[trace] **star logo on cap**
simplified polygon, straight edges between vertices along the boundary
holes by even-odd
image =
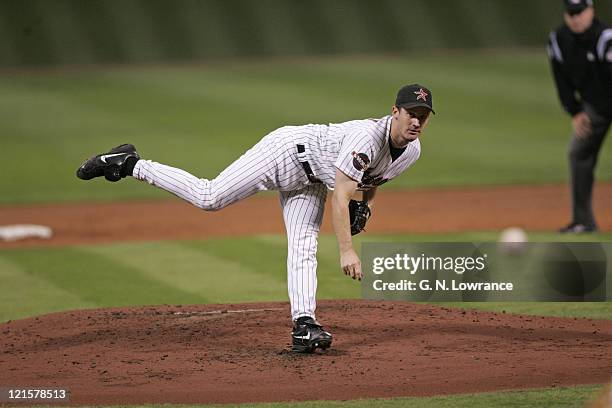
[[[422,100],[426,102],[427,100],[428,93],[426,93],[422,88],[418,90],[420,91],[415,91],[414,94],[417,95],[416,100]]]

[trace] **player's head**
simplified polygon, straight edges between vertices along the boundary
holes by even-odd
[[[565,7],[564,20],[569,29],[576,34],[584,33],[592,24],[594,17],[593,0],[563,0]]]
[[[398,92],[395,104],[392,109],[392,119],[393,117],[392,131],[407,143],[418,138],[428,122],[431,113],[435,113],[433,110],[431,90],[419,84],[412,84],[402,87]]]

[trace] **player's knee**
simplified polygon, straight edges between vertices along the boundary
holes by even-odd
[[[220,210],[223,207],[215,200],[205,200],[207,201],[203,201],[196,203],[196,206],[201,209],[205,211],[209,211],[211,212]]]
[[[289,249],[288,254],[289,258],[294,259],[302,259],[300,260],[311,262],[316,264],[317,260],[317,247],[316,243],[310,242],[309,244],[304,242],[300,242],[299,244],[289,245]]]
[[[192,199],[189,200],[193,205],[205,211],[217,211],[227,205],[224,202],[222,194],[219,193],[215,186],[211,184],[209,180],[201,179],[198,183],[192,186],[191,193]]]
[[[196,204],[197,207],[205,211],[211,211],[211,212],[220,210],[226,206],[223,202],[219,197],[219,196],[215,194],[211,194],[199,200]]]

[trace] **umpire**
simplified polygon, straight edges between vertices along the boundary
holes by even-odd
[[[573,133],[570,145],[569,158],[571,173],[571,189],[573,209],[573,218],[571,223],[559,231],[563,233],[595,232],[597,228],[592,208],[592,192],[594,181],[594,173],[599,151],[612,121],[612,30],[608,25],[596,18],[592,0],[565,0],[564,24],[550,34],[548,53],[559,97],[565,111],[572,116]]]

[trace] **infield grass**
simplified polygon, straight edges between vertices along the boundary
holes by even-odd
[[[269,131],[287,124],[325,123],[380,116],[388,114],[398,87],[408,82],[420,82],[432,88],[436,112],[423,139],[423,160],[403,175],[389,184],[390,188],[492,184],[565,182],[567,178],[566,154],[570,125],[557,100],[544,50],[464,51],[421,53],[402,56],[328,57],[296,59],[238,60],[191,66],[142,66],[0,72],[0,136],[2,148],[1,174],[12,176],[0,178],[0,203],[50,202],[150,198],[162,198],[168,195],[144,185],[81,182],[73,175],[79,164],[92,154],[125,142],[134,142],[144,157],[186,169],[201,177],[213,177]],[[597,173],[600,180],[612,180],[612,160],[600,160]],[[612,144],[606,142],[601,153],[602,158],[612,155]]]
[[[156,408],[286,408],[290,407],[305,408],[386,408],[406,407],[415,408],[489,408],[493,407],[510,408],[522,407],[537,408],[581,408],[586,403],[594,399],[601,392],[603,385],[586,385],[585,386],[536,389],[517,391],[426,397],[417,397],[382,399],[365,399],[346,401],[315,401],[279,403],[191,405],[174,405],[170,404],[156,405],[119,405],[115,407],[130,408],[141,408],[145,407]]]
[[[0,321],[65,310],[118,306],[161,304],[235,303],[265,301],[287,301],[286,288],[286,237],[278,235],[265,235],[252,237],[181,241],[135,242],[88,245],[59,248],[0,249]],[[450,306],[532,314],[612,319],[612,302],[584,303],[542,303],[538,302],[474,303],[445,304]],[[341,274],[335,239],[333,235],[321,235],[318,256],[318,299],[361,298],[361,285]],[[356,245],[362,242],[482,242],[496,240],[495,232],[458,234],[370,236],[356,237]],[[532,241],[588,240],[611,241],[612,234],[568,237],[558,235],[533,233],[529,235]]]

